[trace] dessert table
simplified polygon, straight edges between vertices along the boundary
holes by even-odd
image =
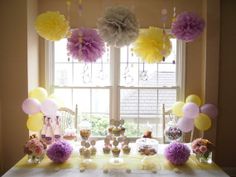
[[[86,168],[81,172],[81,166],[83,166],[82,160],[79,156],[76,150],[78,145],[73,145],[75,149],[71,157],[68,161],[63,164],[53,164],[46,156],[40,164],[29,164],[27,161],[27,156],[23,157],[19,162],[3,175],[3,177],[45,177],[43,176],[58,177],[62,176],[65,177],[71,177],[75,176],[84,177],[145,177],[159,176],[178,177],[193,177],[197,176],[202,177],[227,177],[229,176],[214,163],[208,164],[198,162],[198,161],[192,153],[186,164],[181,166],[175,166],[169,163],[165,158],[163,154],[163,151],[166,145],[159,144],[158,149],[158,155],[150,157],[146,157],[138,154],[135,144],[131,144],[132,151],[130,155],[120,155],[124,161],[124,163],[120,165],[113,165],[109,164],[109,160],[111,157],[111,155],[103,155],[101,148],[101,142],[97,144],[98,154],[93,160],[93,163]],[[149,163],[154,165],[156,170],[149,169],[143,165],[144,160],[148,161]]]

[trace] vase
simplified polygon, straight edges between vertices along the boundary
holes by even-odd
[[[211,164],[212,162],[212,152],[207,152],[203,154],[196,154],[196,156],[197,160],[201,163],[206,163]]]
[[[39,156],[32,155],[28,155],[28,162],[33,164],[37,164],[41,163],[41,162],[44,158],[44,154]]]

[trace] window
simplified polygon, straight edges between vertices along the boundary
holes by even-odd
[[[48,55],[48,67],[47,81],[49,89],[58,97],[64,101],[65,106],[74,109],[77,103],[79,111],[79,120],[88,119],[93,125],[93,136],[105,136],[109,122],[109,118],[121,118],[125,120],[126,132],[126,136],[136,137],[142,135],[147,127],[152,128],[154,136],[158,137],[162,137],[162,104],[165,104],[167,109],[178,99],[181,99],[184,92],[184,44],[176,39],[171,39],[173,49],[171,54],[164,62],[157,64],[147,64],[132,53],[132,46],[128,46],[120,48],[115,48],[106,46],[105,52],[102,58],[91,64],[86,64],[72,59],[68,60],[66,48],[66,39],[51,43],[47,43]],[[177,64],[172,64],[174,59]]]

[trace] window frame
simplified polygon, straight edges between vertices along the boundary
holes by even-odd
[[[74,86],[71,88],[94,88],[98,89],[100,88],[109,89],[110,93],[109,108],[109,120],[114,119],[120,119],[120,91],[122,88],[129,89],[133,89],[144,88],[144,87],[128,86],[120,86],[120,48],[110,47],[110,86],[98,86],[78,87]],[[176,100],[184,100],[185,93],[186,63],[186,43],[180,40],[177,40],[176,47],[177,45],[176,54],[176,86],[170,87],[145,87],[147,89],[176,89],[177,95]],[[49,93],[53,93],[55,87],[54,82],[54,75],[55,71],[54,62],[54,42],[45,40],[45,86]],[[67,88],[66,86],[60,87],[55,88]]]

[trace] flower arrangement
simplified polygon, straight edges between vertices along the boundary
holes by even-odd
[[[190,155],[190,149],[184,144],[178,142],[174,142],[172,143],[165,149],[164,154],[168,161],[169,160],[172,164],[177,165],[181,165],[185,164],[188,159]]]
[[[24,146],[24,153],[28,155],[29,162],[32,163],[40,163],[44,157],[45,153],[46,153],[46,149],[47,147],[45,143],[37,138],[36,135],[32,135],[29,140],[28,140]]]
[[[71,145],[67,142],[62,140],[59,140],[57,141],[49,147],[47,151],[47,155],[53,162],[58,163],[63,163],[69,158],[71,154],[73,149]]]
[[[192,150],[194,154],[195,152],[197,159],[201,162],[209,162],[212,160],[208,158],[211,158],[211,154],[213,150],[214,146],[211,142],[206,139],[200,138],[195,139],[192,143]]]

